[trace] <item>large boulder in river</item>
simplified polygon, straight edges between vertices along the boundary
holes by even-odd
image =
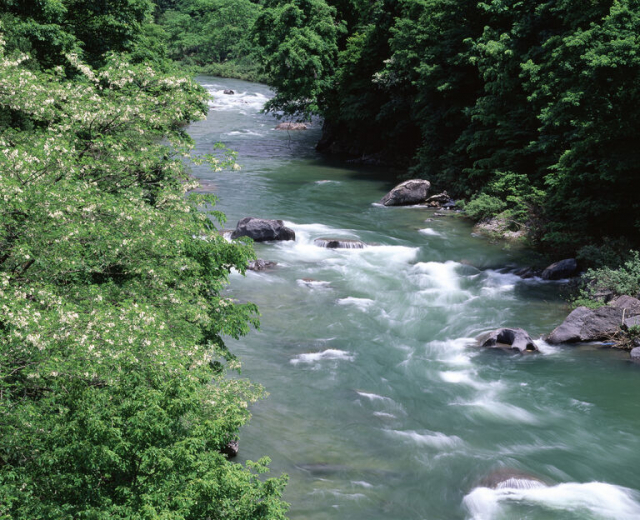
[[[430,182],[422,179],[414,179],[403,182],[395,187],[381,199],[380,203],[386,206],[397,206],[418,204],[423,203],[427,199],[428,191],[430,187]]]
[[[278,240],[295,240],[295,232],[291,229],[285,226],[282,220],[276,220],[262,219],[251,217],[246,217],[239,221],[236,228],[231,235],[232,240],[244,236],[252,238],[255,242]]]
[[[551,344],[595,341],[607,339],[618,332],[623,322],[623,316],[629,317],[633,314],[623,309],[610,306],[604,306],[597,309],[590,309],[586,307],[579,307],[572,311],[562,324],[552,331],[547,340]]]
[[[518,328],[501,328],[490,333],[482,343],[481,347],[502,348],[517,350],[522,353],[535,352],[539,350],[532,339],[524,329]]]
[[[559,261],[552,264],[543,270],[541,277],[545,280],[558,280],[574,276],[578,270],[578,265],[575,259],[572,258]]]
[[[633,362],[640,363],[640,347],[634,347],[630,352],[630,358]]]

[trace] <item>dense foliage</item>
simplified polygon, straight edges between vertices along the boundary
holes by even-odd
[[[155,14],[170,58],[184,65],[197,67],[198,70],[213,74],[252,80],[262,80],[266,78],[260,73],[254,51],[251,29],[261,9],[262,0],[155,0],[156,7]]]
[[[0,336],[0,519],[204,519],[284,518],[286,506],[281,500],[284,478],[263,479],[268,459],[245,465],[233,463],[220,453],[249,417],[248,404],[263,395],[262,389],[227,373],[240,365],[224,345],[223,336],[240,337],[256,322],[256,306],[234,302],[223,293],[230,269],[244,270],[253,253],[250,245],[226,242],[217,231],[223,216],[212,210],[212,199],[187,194],[195,185],[184,166],[191,144],[183,125],[206,115],[207,93],[190,79],[160,71],[148,63],[133,64],[119,53],[99,54],[103,47],[86,35],[102,22],[101,31],[131,29],[129,14],[143,12],[146,1],[90,2],[48,0],[44,2],[4,2],[2,17],[7,43],[0,41]],[[140,46],[122,49],[137,57],[152,48],[143,40],[149,33],[139,26]],[[221,167],[233,160],[220,155],[191,158]],[[38,46],[45,27],[48,35],[60,35],[60,46]],[[92,23],[69,23],[90,15]],[[104,19],[93,11],[103,4]],[[23,48],[33,53],[35,60],[20,52]]]
[[[321,147],[335,151],[379,155],[397,162],[409,161],[411,176],[421,176],[458,197],[476,198],[477,217],[488,217],[507,209],[524,221],[534,219],[541,243],[559,253],[610,237],[626,236],[637,242],[640,204],[637,197],[640,142],[638,94],[640,87],[640,4],[637,0],[571,1],[493,0],[485,3],[462,0],[271,0],[266,3],[256,26],[267,70],[279,96],[272,108],[305,116],[313,112],[325,117],[325,133]],[[281,34],[305,34],[305,45],[292,46]],[[296,13],[313,4],[315,16],[285,16],[281,13]],[[294,71],[304,72],[305,78],[290,79]],[[511,184],[518,179],[517,185],[502,191],[498,186]]]

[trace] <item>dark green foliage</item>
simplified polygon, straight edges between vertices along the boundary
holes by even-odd
[[[346,27],[348,33],[337,35],[338,53],[327,53],[334,63],[323,63],[322,76],[284,79],[294,72],[287,61],[275,59],[282,50],[274,37],[269,47],[269,23],[256,27],[271,77],[283,80],[275,83],[279,102],[272,108],[307,114],[309,106],[325,117],[324,148],[358,154],[381,151],[398,161],[413,156],[410,175],[428,178],[436,189],[446,189],[456,197],[479,198],[470,206],[476,217],[488,216],[504,206],[521,222],[536,219],[542,245],[561,255],[585,245],[623,236],[637,244],[640,227],[638,167],[640,160],[639,99],[640,79],[640,4],[639,0],[575,1],[492,0],[488,2],[448,0],[378,0],[374,2],[326,0],[334,25]],[[518,193],[510,202],[495,192],[495,185],[518,179]],[[262,19],[274,21],[283,7],[295,3],[266,2]],[[316,21],[296,18],[296,31],[312,30]],[[282,43],[292,53],[310,54],[302,44]]]
[[[338,52],[337,40],[343,30],[343,26],[335,21],[336,11],[323,0],[266,0],[263,11],[255,23],[256,40],[264,56],[264,70],[272,84],[276,89],[276,96],[268,102],[267,109],[289,115],[298,115],[304,119],[313,114],[319,114],[322,106],[326,105],[327,96],[331,89]]]
[[[166,41],[170,57],[175,60],[202,66],[212,63],[220,63],[230,60],[234,61],[251,55],[250,30],[260,10],[259,6],[249,0],[178,0],[171,9],[165,11],[159,19],[166,34]]]
[[[65,53],[77,52],[88,64],[101,65],[104,56],[108,51],[123,52],[132,51],[139,43],[142,27],[152,8],[151,0],[3,0],[0,6],[0,18],[7,33],[7,52],[17,51],[29,53],[35,59],[33,63],[45,69],[66,64]]]

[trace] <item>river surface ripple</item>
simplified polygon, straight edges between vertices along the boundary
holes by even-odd
[[[504,267],[526,264],[526,253],[493,245],[473,235],[469,223],[451,217],[433,218],[433,211],[422,208],[385,208],[375,204],[393,185],[388,170],[353,167],[318,155],[313,148],[321,132],[317,123],[304,133],[275,131],[276,119],[259,111],[272,93],[263,85],[202,76],[197,79],[214,95],[208,119],[188,128],[200,152],[210,152],[213,144],[220,141],[237,152],[242,171],[214,173],[198,166],[193,169],[219,197],[218,208],[227,214],[231,228],[244,216],[282,219],[297,232],[296,242],[256,245],[258,257],[279,263],[272,271],[232,274],[230,295],[260,305],[262,329],[228,345],[243,361],[243,375],[265,386],[270,396],[253,407],[253,419],[240,435],[241,458],[254,460],[268,454],[273,473],[291,476],[285,497],[291,504],[290,518],[311,520],[332,519],[479,519],[640,519],[640,372],[624,355],[594,347],[552,347],[537,339],[543,353],[529,356],[484,352],[470,346],[478,334],[502,326],[523,327],[536,339],[559,323],[567,311],[559,297],[562,283],[518,279]],[[540,477],[549,487],[490,489],[478,486],[481,478],[499,468],[510,468]],[[314,246],[314,238],[356,238],[371,245],[363,249],[331,250]],[[234,89],[235,95],[223,95],[223,89]]]

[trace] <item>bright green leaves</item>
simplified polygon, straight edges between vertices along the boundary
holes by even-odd
[[[263,395],[263,390],[244,380],[226,377],[226,370],[239,370],[239,363],[224,345],[223,336],[241,337],[257,324],[257,310],[254,304],[238,304],[223,293],[232,268],[243,272],[254,254],[250,246],[226,241],[215,226],[224,216],[210,210],[214,199],[186,193],[195,186],[185,165],[192,146],[183,125],[205,116],[209,95],[187,78],[159,73],[148,65],[132,65],[116,54],[105,57],[106,66],[96,71],[72,54],[66,66],[77,71],[76,81],[66,80],[61,72],[32,72],[18,59],[7,59],[0,48],[0,106],[31,125],[5,126],[0,135],[0,508],[0,518],[199,519],[283,518],[287,507],[280,499],[285,479],[261,479],[247,467],[232,463],[219,453],[249,418],[248,405]],[[216,169],[233,165],[233,158],[216,149],[211,155],[192,158]]]

